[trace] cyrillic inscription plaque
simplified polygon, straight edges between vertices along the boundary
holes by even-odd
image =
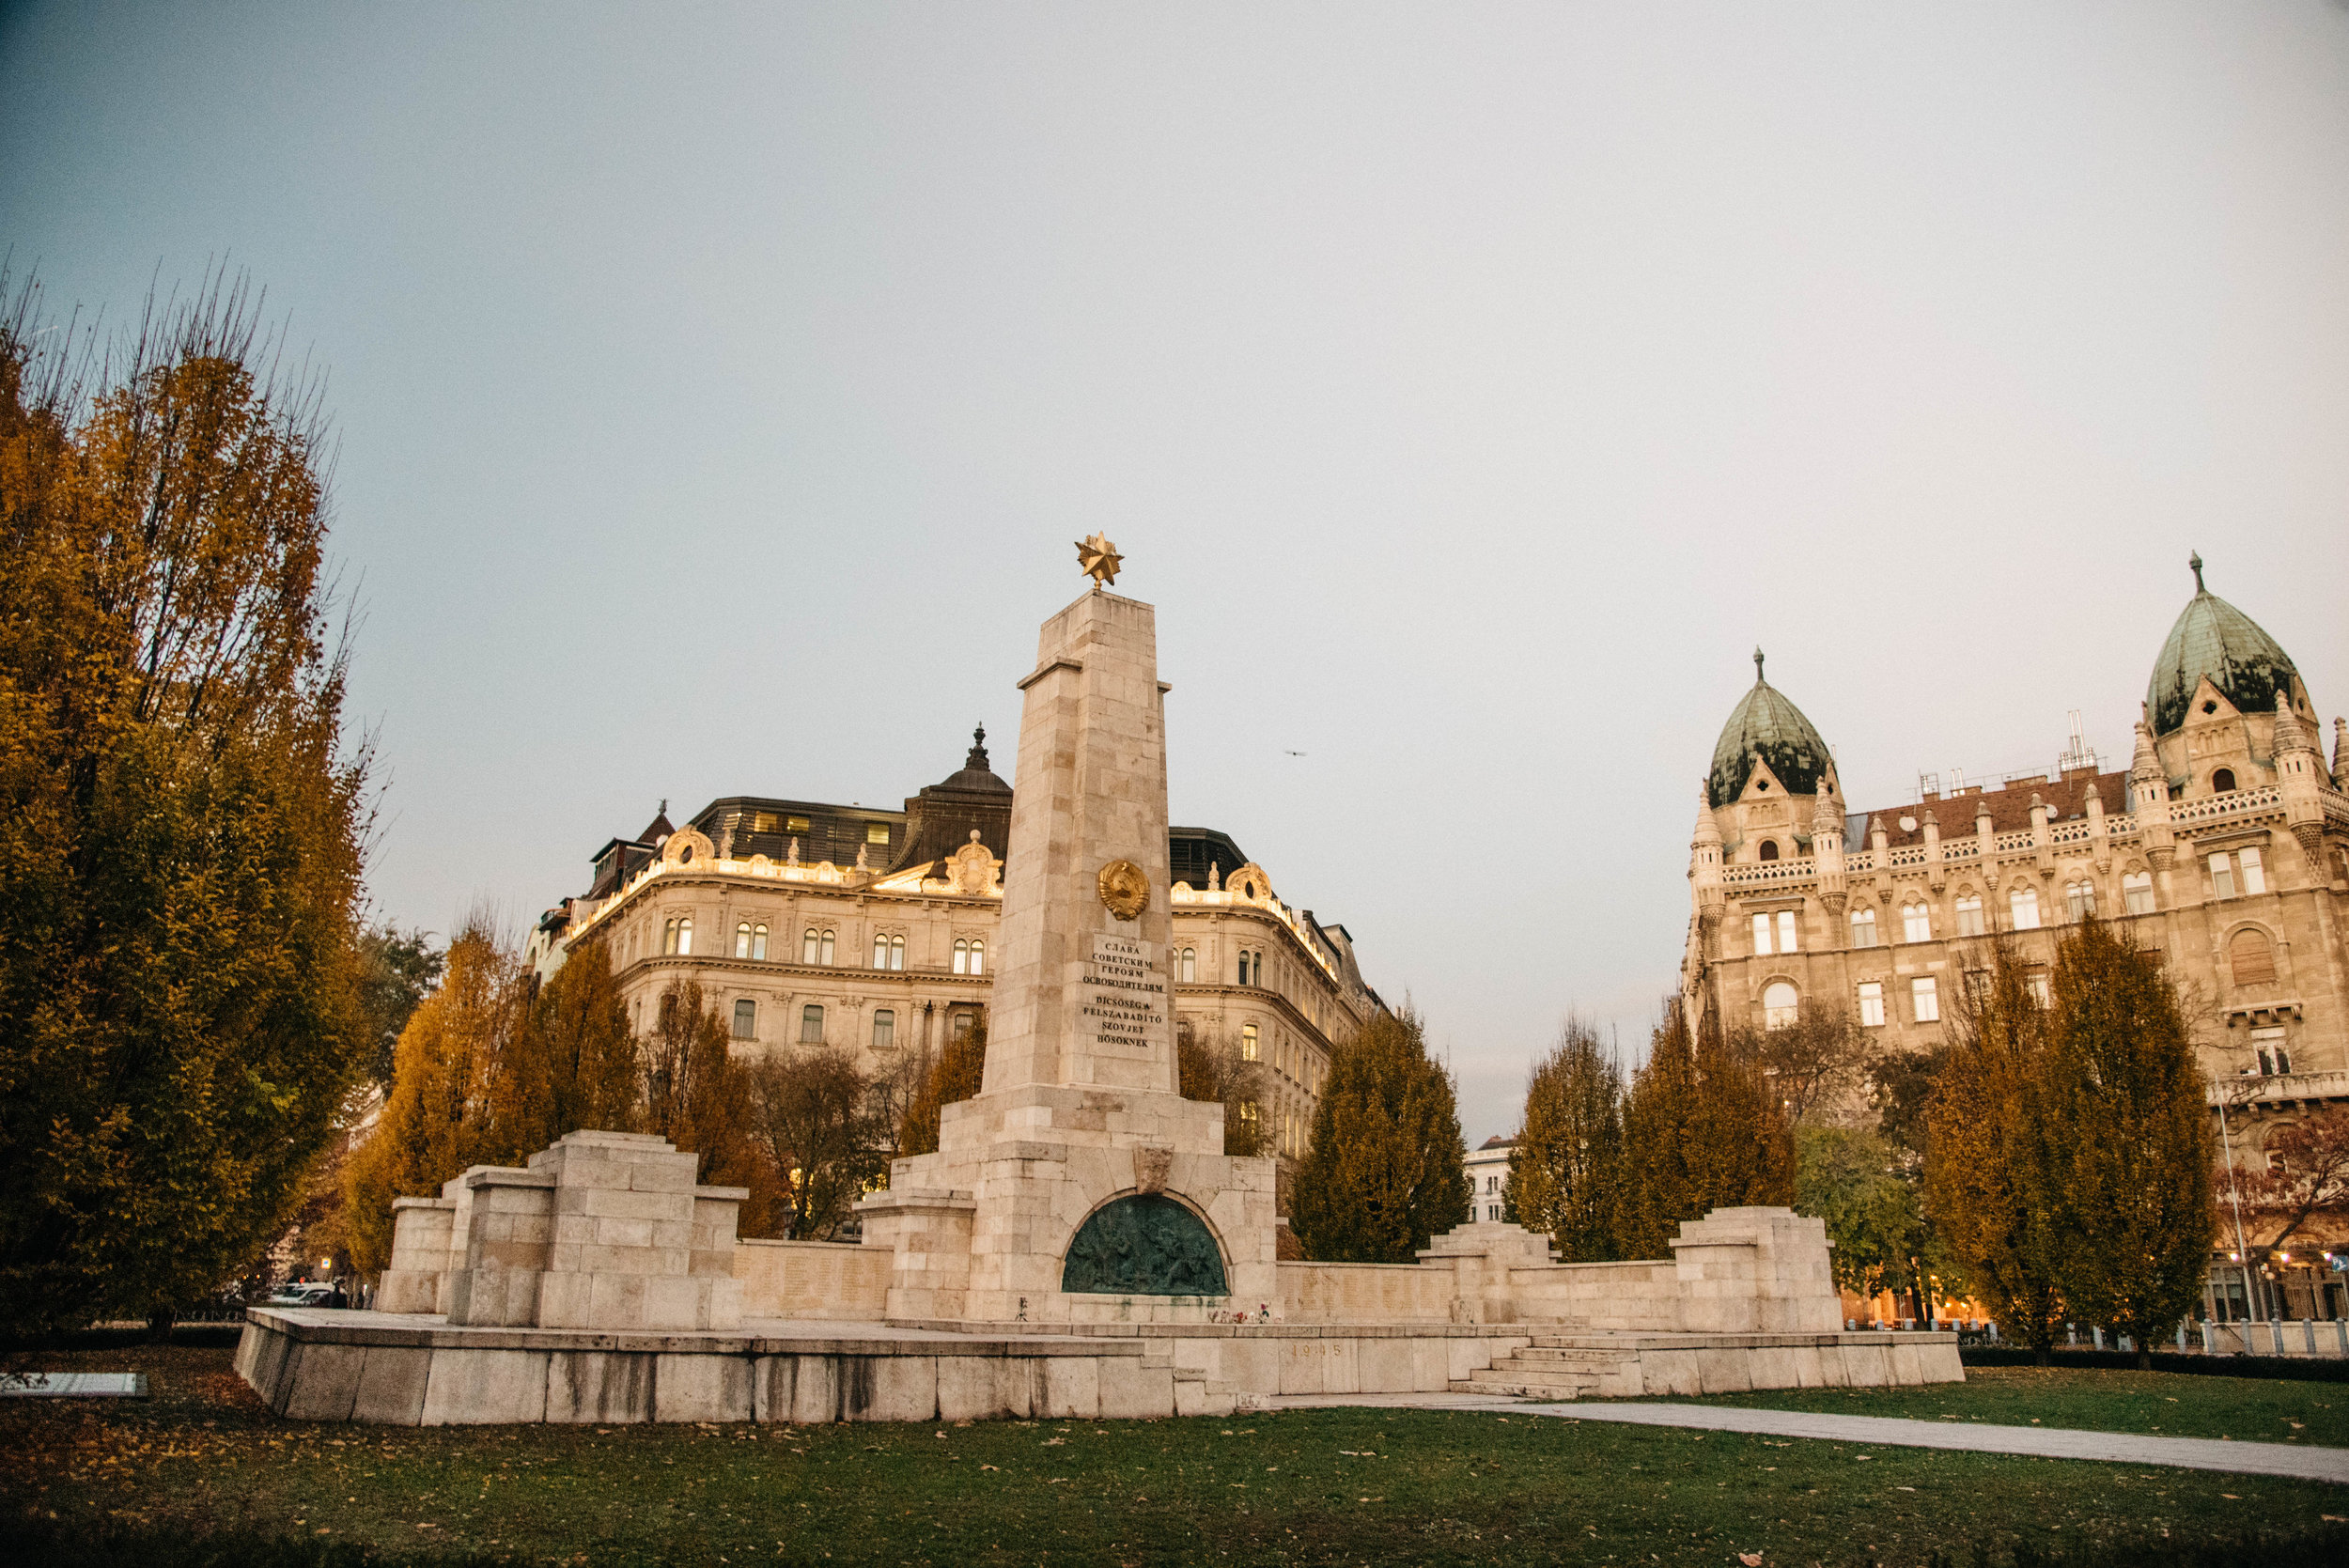
[[[1164,984],[1156,967],[1157,945],[1114,934],[1096,934],[1085,977],[1084,1018],[1096,1046],[1143,1049],[1165,1022]]]

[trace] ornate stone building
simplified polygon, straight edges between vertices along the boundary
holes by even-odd
[[[2195,558],[2196,590],[2155,658],[2128,767],[2108,771],[2077,741],[2050,772],[1948,788],[1927,776],[1914,802],[1856,810],[1840,794],[1828,746],[1800,711],[1760,675],[1723,727],[1701,792],[1689,872],[1692,904],[1681,984],[1691,1007],[1717,1008],[1729,1025],[1780,1023],[1808,999],[1847,1008],[1883,1048],[1930,1047],[1949,1029],[1958,990],[1983,963],[1981,938],[2012,932],[2042,987],[2061,928],[2091,909],[2162,955],[2192,1007],[2214,1105],[2225,1097],[2237,1163],[2263,1161],[2265,1136],[2302,1109],[2349,1097],[2349,742],[2337,717],[2333,763],[2326,768],[2313,700],[2286,652],[2248,617],[2204,588]]]
[[[679,829],[662,813],[636,838],[612,840],[595,854],[590,890],[541,916],[529,948],[541,975],[552,975],[569,945],[593,935],[609,942],[623,996],[640,1032],[650,1028],[660,993],[674,980],[697,980],[744,1051],[834,1046],[853,1049],[867,1071],[884,1069],[972,1027],[988,1007],[1013,790],[990,769],[982,729],[962,769],[906,800],[902,811],[745,796],[716,800]],[[1361,976],[1348,932],[1279,898],[1266,871],[1220,831],[1170,829],[1174,1003],[1177,1032],[1226,1040],[1263,1067],[1256,1111],[1279,1153],[1303,1152],[1331,1045],[1350,1037],[1382,1003]]]

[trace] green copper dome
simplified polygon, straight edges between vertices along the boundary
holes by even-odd
[[[2198,591],[2175,622],[2157,659],[2147,689],[2146,703],[2155,737],[2166,736],[2183,727],[2198,683],[2205,676],[2238,710],[2248,713],[2273,712],[2278,691],[2292,691],[2298,677],[2295,667],[2279,644],[2252,620],[2202,586],[2200,554],[2191,557]]]
[[[1765,761],[1781,786],[1790,794],[1812,794],[1832,762],[1827,744],[1800,710],[1762,678],[1762,653],[1755,650],[1756,682],[1730,715],[1718,740],[1707,779],[1707,800],[1715,808],[1735,800],[1747,787],[1757,756]]]

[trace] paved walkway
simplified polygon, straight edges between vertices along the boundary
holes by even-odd
[[[1500,1397],[1461,1395],[1285,1396],[1270,1402],[1275,1408],[1352,1405],[1495,1411],[1573,1420],[1677,1427],[1863,1444],[1980,1452],[2259,1474],[2349,1484],[2349,1449],[2122,1434],[2034,1426],[1995,1425],[1689,1405],[1615,1402],[1528,1403]]]

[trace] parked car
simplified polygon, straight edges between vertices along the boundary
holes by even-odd
[[[347,1298],[339,1287],[331,1283],[297,1281],[281,1287],[271,1295],[263,1304],[273,1307],[338,1308],[347,1306]]]

